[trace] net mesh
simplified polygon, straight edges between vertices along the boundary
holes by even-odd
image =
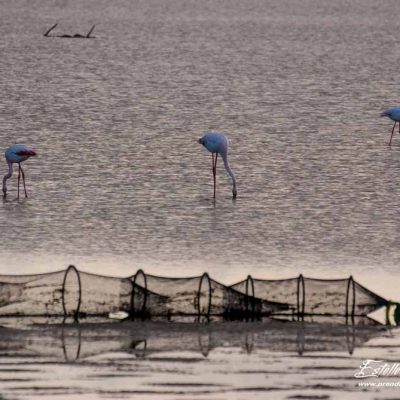
[[[326,281],[307,278],[304,279],[305,293],[306,300],[304,306],[305,313],[312,314],[334,314],[340,311],[345,312],[346,308],[346,303],[348,282],[348,279]],[[350,307],[349,303],[347,307]]]
[[[210,315],[223,315],[227,318],[231,317],[232,318],[250,315],[270,315],[276,312],[288,310],[288,305],[284,303],[269,301],[265,299],[257,298],[253,296],[247,291],[242,292],[232,287],[227,287],[220,283],[214,280],[210,280],[211,288],[211,306]]]
[[[388,305],[388,301],[356,282],[352,278],[335,280],[322,280],[302,277],[280,280],[264,280],[248,278],[231,286],[227,286],[210,278],[208,274],[187,278],[169,278],[145,274],[141,269],[133,276],[122,278],[97,275],[79,271],[71,265],[68,269],[51,273],[32,275],[0,275],[0,316],[85,316],[105,315],[121,311],[132,317],[207,316],[221,316],[227,319],[232,319],[283,314],[338,315],[366,315],[380,307]]]
[[[306,314],[325,315],[354,315],[365,316],[379,308],[388,305],[388,301],[353,280],[353,278],[332,280],[323,279],[306,278],[301,275],[299,277],[285,280],[266,280],[252,279],[254,286],[253,296],[257,298],[266,299],[281,302],[286,302],[288,306],[288,311]],[[246,285],[248,285],[248,279],[231,286],[244,294]]]
[[[280,311],[286,311],[292,313],[296,308],[297,300],[297,278],[282,280],[261,280],[248,277],[247,279],[231,286],[233,288],[245,294],[247,289],[247,293],[251,290],[252,296],[257,299],[267,300],[279,304],[283,304],[286,306]]]
[[[2,315],[58,315],[63,314],[62,298],[63,288],[63,282],[65,271],[56,272],[45,274],[19,276],[5,275],[0,275],[0,311]]]
[[[120,311],[129,311],[130,309],[132,286],[132,282],[126,278],[120,278],[108,277],[80,272],[81,286],[81,298],[80,311],[90,315],[93,314],[103,314]],[[74,297],[74,288],[71,288],[72,296],[65,296],[65,298]]]
[[[162,297],[162,301],[154,301],[150,304],[146,304],[146,312],[151,315],[157,316],[180,315],[194,315],[198,314],[198,294],[200,281],[201,277],[183,278],[166,278],[146,274],[147,285],[145,289]]]
[[[210,316],[222,316],[228,319],[232,319],[248,316],[255,313],[265,315],[269,315],[276,311],[287,309],[287,305],[254,298],[233,288],[224,285],[214,280],[209,278],[208,273],[203,275],[189,278],[168,278],[151,275],[145,275],[144,285],[143,289],[159,296],[159,301],[154,301],[148,305],[146,301],[145,314],[153,316],[193,315]]]

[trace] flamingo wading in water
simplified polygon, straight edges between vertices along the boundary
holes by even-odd
[[[388,145],[391,146],[391,144],[395,128],[397,123],[399,122],[399,134],[400,132],[400,107],[392,107],[388,109],[380,114],[381,117],[389,117],[394,123],[389,143]]]
[[[36,156],[36,152],[30,147],[22,145],[11,145],[5,152],[5,156],[9,169],[8,173],[4,176],[3,181],[3,189],[2,187],[4,198],[7,194],[7,180],[12,177],[13,171],[13,165],[14,163],[18,164],[19,168],[18,179],[18,194],[17,198],[19,199],[19,188],[21,175],[22,175],[23,185],[24,185],[25,197],[28,197],[27,194],[25,182],[25,175],[20,163],[26,160],[32,156]]]
[[[212,153],[212,166],[214,182],[214,200],[216,196],[216,171],[218,155],[221,155],[226,170],[232,179],[232,189],[233,199],[235,199],[237,195],[236,180],[235,175],[231,169],[228,162],[228,140],[226,136],[221,133],[211,132],[206,134],[197,141],[205,147],[208,151]]]

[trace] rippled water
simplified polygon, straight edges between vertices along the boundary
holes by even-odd
[[[352,327],[329,322],[309,324],[272,321],[260,323],[240,323],[203,325],[160,323],[139,323],[51,326],[37,326],[30,329],[0,328],[0,372],[1,394],[6,399],[37,399],[41,398],[62,399],[150,399],[192,400],[299,399],[356,399],[379,400],[398,398],[398,388],[358,388],[358,382],[387,382],[395,384],[399,377],[360,379],[353,377],[365,359],[384,359],[390,363],[398,362],[399,330],[391,331],[360,321]]]
[[[207,269],[218,277],[226,276],[226,266],[236,278],[250,271],[263,276],[278,273],[292,275],[308,269],[319,275],[374,274],[377,267],[387,275],[396,274],[400,255],[398,197],[400,190],[397,181],[400,163],[399,140],[396,136],[392,150],[387,145],[392,123],[379,117],[380,111],[397,100],[398,19],[393,11],[396,2],[352,1],[177,1],[86,1],[78,3],[67,1],[2,1],[0,19],[1,76],[0,107],[0,142],[3,149],[15,142],[32,144],[40,156],[25,163],[30,199],[15,202],[16,179],[9,181],[10,197],[0,208],[2,270],[7,271],[11,265],[23,272],[54,269],[73,261],[82,268],[117,274],[143,266],[160,273],[183,275],[190,264],[199,271]],[[207,130],[220,130],[230,135],[230,163],[238,178],[238,200],[232,203],[229,178],[220,164],[216,205],[212,201],[211,155],[195,142]],[[60,24],[51,34],[86,33],[96,23],[93,40],[45,38],[43,33],[56,22]]]
[[[61,269],[71,262],[83,270],[126,277],[140,267],[151,273],[172,276],[192,276],[207,271],[215,278],[229,284],[250,274],[262,278],[295,276],[301,272],[316,277],[343,277],[353,273],[356,279],[387,298],[398,299],[400,248],[398,201],[400,193],[400,137],[396,135],[392,149],[387,146],[392,123],[378,116],[383,109],[398,102],[399,21],[397,1],[348,0],[82,0],[0,0],[0,147],[4,149],[15,142],[33,145],[39,154],[24,164],[30,198],[16,202],[16,177],[9,181],[9,197],[0,205],[0,273],[32,273]],[[131,337],[111,349],[112,334],[96,339],[94,346],[105,351],[73,361],[49,361],[41,351],[56,348],[60,354],[59,340],[38,333],[24,337],[10,349],[7,333],[2,332],[0,373],[1,385],[13,399],[50,394],[52,398],[76,398],[84,394],[94,398],[139,396],[153,399],[157,390],[164,399],[189,398],[267,398],[272,389],[274,398],[297,398],[308,395],[354,399],[360,394],[350,376],[362,360],[369,357],[396,360],[398,331],[380,338],[366,335],[354,356],[349,355],[342,336],[343,349],[330,347],[332,331],[324,337],[323,354],[298,359],[298,352],[285,346],[286,328],[278,334],[279,350],[264,347],[271,333],[268,329],[251,356],[243,348],[243,336],[223,339],[207,357],[169,346],[167,358],[137,362],[130,355]],[[224,131],[230,138],[230,163],[238,178],[238,199],[232,202],[229,177],[219,165],[217,202],[212,201],[211,157],[196,141],[206,130]],[[96,23],[92,40],[45,38],[42,34],[56,22],[60,23],[52,34],[84,34]],[[394,393],[369,391],[367,398],[381,398]],[[62,377],[66,386],[58,391],[51,383]],[[81,336],[74,332],[72,342]]]

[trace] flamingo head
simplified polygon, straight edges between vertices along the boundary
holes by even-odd
[[[198,139],[198,143],[205,147],[207,149],[211,151],[208,146],[209,142],[207,142],[207,141],[203,136],[202,138]]]

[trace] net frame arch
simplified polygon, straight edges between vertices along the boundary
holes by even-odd
[[[212,290],[211,281],[208,273],[206,271],[201,277],[199,281],[199,284],[197,296],[197,305],[198,317],[200,317],[204,316],[207,318],[211,317],[210,316],[212,304]],[[208,290],[206,290],[208,294],[208,303],[207,312],[204,314],[201,309],[201,297],[203,282],[203,281],[207,280],[208,286]]]
[[[297,294],[296,298],[297,302],[297,316],[299,317],[303,317],[305,313],[305,297],[306,295],[304,278],[302,274],[300,274],[297,279]]]
[[[254,281],[251,275],[248,275],[246,281],[245,287],[246,301],[246,314],[248,315],[255,316],[255,290]],[[250,302],[251,309],[249,309],[249,304]],[[249,288],[251,293],[249,295]]]
[[[66,308],[65,290],[66,286],[67,278],[70,273],[74,272],[77,278],[78,286],[78,299],[76,309],[73,313],[74,317],[76,318],[79,316],[82,298],[82,285],[79,270],[73,265],[69,265],[65,272],[62,285],[62,305],[64,314],[64,318],[68,316],[68,312]]]
[[[355,313],[356,297],[355,283],[353,278],[351,274],[348,280],[346,294],[345,315],[346,319],[349,317],[354,318]],[[352,295],[351,309],[351,313],[349,315],[350,295]]]
[[[133,277],[133,279],[131,279],[132,285],[131,299],[130,308],[132,318],[135,314],[140,313],[143,315],[146,313],[147,297],[148,290],[147,281],[147,277],[145,273],[142,269],[139,269]],[[141,286],[137,284],[137,279],[139,275],[143,277],[143,294],[144,298],[143,299],[143,303],[140,311],[135,310],[135,298],[136,288],[137,286]]]

